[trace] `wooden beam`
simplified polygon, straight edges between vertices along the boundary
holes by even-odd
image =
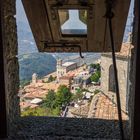
[[[140,0],[135,0],[135,29],[134,31],[136,40],[133,41],[137,41],[133,43],[136,44],[136,66],[135,85],[135,97],[134,101],[135,99],[134,104],[134,120],[133,135],[133,140],[139,140],[140,138]]]
[[[57,4],[56,0],[22,0],[25,11],[32,30],[39,51],[42,52],[78,52],[76,48],[69,49],[63,45],[65,41],[65,44],[70,43],[74,46],[76,41],[81,48],[81,52],[111,52],[109,30],[106,23],[106,18],[104,17],[106,13],[106,7],[105,0],[100,0],[90,1],[88,6],[83,7],[79,4],[78,0],[70,0],[65,3],[61,6],[57,5]],[[62,34],[60,26],[60,18],[58,14],[58,9],[82,9],[87,10],[87,36],[82,36],[82,34],[76,35],[77,34],[72,35],[68,35]],[[117,2],[113,4],[116,6],[113,7],[114,17],[112,21],[114,38],[115,48],[116,51],[120,51],[124,33],[129,8],[130,4],[130,0],[116,0],[118,1]],[[57,44],[58,42],[62,44],[60,48],[58,44],[54,47],[48,45],[51,43]],[[46,41],[46,45],[44,47],[44,43],[41,41]]]
[[[7,136],[7,124],[6,109],[6,103],[5,88],[4,73],[4,65],[3,50],[3,40],[2,25],[3,18],[2,13],[2,1],[0,1],[0,138],[6,138]]]

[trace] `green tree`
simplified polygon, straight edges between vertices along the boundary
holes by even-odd
[[[44,98],[44,102],[43,106],[48,108],[52,108],[51,109],[55,107],[55,104],[56,94],[53,90],[49,90],[47,95],[46,96],[45,100]]]
[[[37,108],[33,108],[35,109],[28,108],[20,114],[22,115],[20,116],[46,116],[47,114],[46,110],[43,108],[39,107]]]
[[[98,63],[96,64],[90,64],[90,67],[96,69],[98,71],[102,70],[101,69],[100,64]]]
[[[64,85],[60,85],[56,94],[56,103],[55,101],[56,105],[56,106],[60,106],[65,105],[70,102],[72,94],[71,93],[68,87]]]
[[[77,100],[81,100],[83,96],[82,92],[78,90],[72,97],[72,100],[77,101]]]
[[[77,88],[76,90],[76,94],[79,93],[81,94],[82,93],[82,89],[81,88]]]
[[[91,78],[91,81],[96,82],[98,82],[101,76],[101,72],[99,71],[97,71],[97,72],[93,74],[90,78]]]
[[[99,89],[96,89],[94,92],[94,94],[97,94],[101,92]]]
[[[96,68],[96,64],[92,64],[94,63],[90,64],[90,67],[95,69]]]
[[[74,100],[79,100],[77,99],[81,100],[83,96],[82,92],[84,91],[80,88],[79,88],[75,90],[77,91],[76,92],[74,96]]]
[[[51,75],[50,75],[47,82],[48,82],[48,83],[56,80],[56,77],[54,77]]]
[[[52,110],[52,114],[53,116],[57,116],[60,115],[60,107],[56,107],[56,108]]]
[[[97,71],[100,71],[101,69],[101,67],[99,63],[95,65],[97,66],[96,67]]]

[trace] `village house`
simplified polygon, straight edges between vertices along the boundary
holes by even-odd
[[[68,62],[62,63],[62,61],[63,60],[59,59],[57,61],[57,79],[59,82],[59,78],[66,75],[69,71],[75,70],[77,67],[77,63],[75,62]]]

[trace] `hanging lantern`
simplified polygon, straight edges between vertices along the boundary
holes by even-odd
[[[105,17],[106,11],[106,0],[66,0],[22,0],[33,34],[39,51],[44,52],[80,52],[78,51],[85,52],[111,52],[109,32],[107,24],[107,21]],[[114,3],[113,7],[114,17],[112,20],[114,37],[115,47],[116,45],[115,51],[120,51],[120,49],[123,38],[128,13],[130,4],[130,0],[109,0]]]

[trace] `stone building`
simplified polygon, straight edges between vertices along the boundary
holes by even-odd
[[[79,73],[79,75],[73,78],[73,81],[71,85],[71,91],[72,93],[76,93],[77,89],[87,88],[90,83],[91,83],[91,78],[90,80],[91,75],[87,74],[89,75],[80,75]]]
[[[82,78],[80,77],[74,77],[73,80],[73,82],[71,86],[71,92],[74,93],[78,90],[77,89],[81,88],[80,89],[82,88]]]
[[[67,85],[69,88],[71,85],[72,77],[66,76],[61,77],[59,79],[59,83],[62,85]]]
[[[35,72],[32,76],[32,83],[35,84],[37,83],[37,74]]]
[[[57,79],[59,82],[59,78],[65,76],[66,74],[67,73],[72,70],[73,70],[77,68],[77,63],[75,62],[68,62],[62,63],[62,60],[60,59],[58,60],[57,61]]]
[[[117,122],[98,119],[76,119],[60,118],[32,117],[20,117],[18,92],[19,84],[19,75],[18,77],[19,69],[17,55],[17,40],[16,17],[16,11],[15,7],[16,5],[15,0],[7,0],[5,1],[1,1],[0,8],[1,19],[0,30],[0,45],[1,49],[0,54],[0,64],[1,62],[0,73],[1,73],[0,78],[1,86],[0,91],[0,125],[0,139],[10,136],[12,137],[10,139],[69,139],[83,140],[88,139],[110,139],[119,139],[119,130],[117,126],[114,126]],[[131,95],[131,99],[129,103],[130,125],[131,132],[126,131],[131,135],[130,140],[139,140],[140,136],[140,124],[139,126],[140,120],[139,114],[140,98],[140,90],[139,86],[140,80],[140,73],[139,75],[140,67],[140,39],[139,41],[140,35],[140,1],[135,0],[135,9],[134,13],[135,18],[134,23],[134,32],[133,30],[134,35],[133,40],[134,48],[132,51],[131,68],[131,72],[130,79],[132,83],[130,87]],[[37,14],[41,14],[38,11]]]
[[[116,59],[118,72],[118,76],[119,84],[121,104],[123,111],[127,112],[128,110],[128,99],[129,91],[128,87],[129,79],[128,80],[129,76],[128,77],[129,70],[130,56],[131,48],[132,46],[130,42],[127,42],[122,44],[121,51],[118,53],[116,53]],[[115,85],[114,70],[112,61],[112,57],[111,53],[105,53],[101,55],[101,86],[104,93],[108,96],[115,102],[116,102]]]

